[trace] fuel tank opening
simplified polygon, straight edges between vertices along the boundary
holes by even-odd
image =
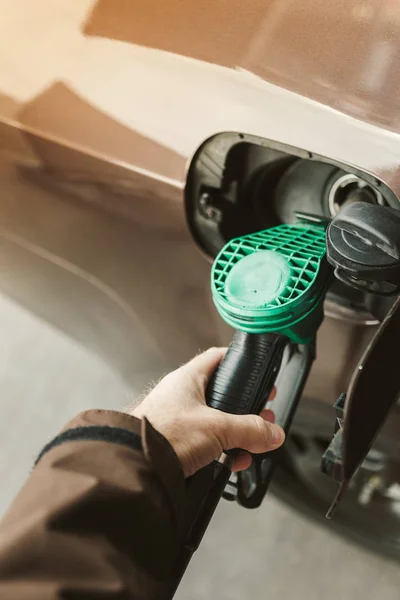
[[[295,213],[300,212],[313,214],[330,219],[338,214],[344,206],[360,200],[372,204],[385,205],[400,209],[399,199],[384,183],[368,173],[347,165],[302,149],[239,133],[221,133],[209,139],[198,149],[189,166],[185,191],[185,201],[187,220],[193,237],[202,250],[213,258],[229,240],[281,224],[293,224],[296,219]],[[365,294],[336,281],[331,288],[328,298],[330,316],[368,324],[376,323],[366,304]],[[372,315],[385,314],[387,306],[379,307]]]
[[[328,193],[328,205],[330,216],[333,217],[337,215],[343,207],[353,203],[361,201],[373,204],[385,205],[384,198],[377,188],[369,184],[362,178],[354,174],[346,173],[338,176],[331,183]]]
[[[231,238],[251,233],[282,223],[291,224],[295,221],[295,212],[299,211],[329,218],[336,216],[344,206],[360,200],[372,204],[385,205],[400,208],[398,197],[382,182],[370,174],[353,167],[299,148],[260,138],[234,133],[221,133],[205,141],[195,154],[189,166],[185,191],[186,216],[193,236],[201,248],[213,258]]]

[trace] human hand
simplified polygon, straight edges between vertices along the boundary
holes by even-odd
[[[181,463],[185,476],[191,475],[221,455],[223,451],[235,448],[243,449],[234,461],[233,471],[245,470],[251,463],[251,456],[249,452],[260,453],[276,449],[282,445],[285,435],[281,427],[273,423],[274,416],[272,411],[264,410],[262,416],[252,415],[239,416],[226,413],[207,407],[205,399],[205,389],[211,376],[226,353],[226,348],[211,348],[181,367],[165,376],[141,403],[129,412],[137,418],[146,417],[150,422],[171,444]]]

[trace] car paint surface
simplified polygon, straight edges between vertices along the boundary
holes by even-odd
[[[188,231],[183,208],[183,189],[188,161],[206,138],[223,131],[243,132],[296,146],[369,171],[400,196],[400,4],[389,0],[324,1],[256,0],[251,5],[239,0],[214,2],[91,0],[0,0],[0,160],[2,243],[5,266],[0,289],[102,355],[139,387],[208,345],[226,343],[230,334],[213,309],[209,292],[209,264],[195,246]],[[346,384],[372,328],[327,318],[320,331],[318,358],[307,388],[308,395],[332,403]]]

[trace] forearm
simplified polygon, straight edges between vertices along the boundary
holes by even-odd
[[[42,600],[64,597],[84,599],[97,597],[115,599],[156,598],[167,578],[179,542],[179,516],[183,504],[184,480],[178,461],[168,442],[145,421],[141,422],[123,413],[100,411],[90,411],[81,415],[68,425],[77,439],[73,441],[60,438],[60,444],[52,447],[41,457],[25,486],[17,497],[0,525],[0,596],[20,600],[38,598]]]

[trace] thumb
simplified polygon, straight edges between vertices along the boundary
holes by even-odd
[[[285,439],[285,434],[282,428],[278,425],[263,420],[261,416],[253,415],[233,415],[225,413],[219,413],[218,418],[219,424],[217,425],[219,438],[224,450],[228,450],[234,448],[238,448],[253,453],[261,453],[277,449],[282,445]]]
[[[214,372],[225,355],[228,348],[213,347],[198,355],[187,363],[184,368],[196,377],[200,376],[205,378],[207,382]]]

